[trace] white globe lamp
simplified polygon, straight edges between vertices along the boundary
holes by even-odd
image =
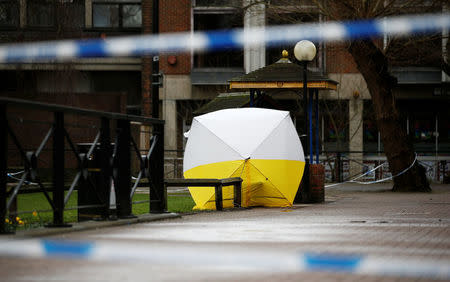
[[[294,54],[297,60],[301,62],[309,62],[313,60],[315,58],[316,54],[316,48],[314,44],[310,41],[306,40],[302,40],[297,43],[294,48]]]

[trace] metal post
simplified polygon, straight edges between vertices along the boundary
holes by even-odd
[[[152,70],[152,107],[152,118],[159,118],[159,84],[154,80],[159,80],[158,73],[159,75],[159,54],[153,57]],[[159,0],[153,0],[152,23],[152,34],[159,34]]]
[[[108,218],[110,214],[109,207],[110,209],[111,177],[112,174],[110,162],[111,154],[110,127],[110,122],[108,118],[103,117],[101,118],[100,139],[100,143],[98,155],[101,172],[101,187],[97,187],[99,193],[102,197],[101,201],[104,205],[102,216],[104,218]]]
[[[255,105],[257,107],[261,107],[262,100],[262,96],[261,91],[259,88],[257,91],[256,89],[256,92],[257,96],[256,94]]]
[[[315,89],[315,108],[316,128],[316,163],[319,164],[319,102],[318,89]]]
[[[438,138],[439,136],[438,131],[439,133],[438,124],[438,116],[436,113],[435,120],[435,154],[437,158],[438,155],[439,147]]]
[[[308,142],[306,141],[301,143],[304,147],[305,159],[305,165],[303,175],[300,186],[299,190],[294,201],[296,203],[305,203],[309,201],[310,195],[309,166],[310,160],[308,160],[306,152],[308,151]],[[304,121],[304,132],[306,136],[308,132],[308,113],[307,108],[308,104],[307,83],[307,62],[303,60],[303,99]]]
[[[309,159],[311,164],[315,163],[314,162],[313,157],[313,137],[312,118],[312,114],[313,108],[312,110],[313,102],[313,92],[310,90],[309,96],[310,94],[308,106],[309,120],[309,143],[308,145],[309,149],[309,153],[310,157]]]
[[[446,161],[444,160],[442,161],[440,161],[441,172],[440,173],[442,176],[442,184],[446,184]]]
[[[164,124],[154,124],[154,132],[157,136],[156,142],[154,150],[153,157],[151,158],[150,167],[151,178],[153,185],[150,189],[150,213],[162,213],[167,211],[167,192],[166,188],[164,184]]]
[[[118,119],[117,122],[117,138],[115,162],[117,173],[114,185],[116,190],[117,208],[117,213],[119,218],[126,218],[133,217],[132,212],[132,205],[130,197],[131,189],[131,167],[130,140],[130,122],[127,120]]]
[[[53,143],[53,201],[54,205],[53,218],[53,224],[47,226],[50,227],[68,227],[72,225],[64,224],[64,185],[65,159],[65,155],[64,112],[54,112],[54,120]]]
[[[342,181],[342,164],[341,153],[339,152],[338,151],[336,160],[336,164],[335,167],[336,165],[337,175],[338,173],[337,177],[338,183],[341,183]]]
[[[250,107],[254,107],[254,95],[255,91],[254,89],[250,89],[250,98],[249,105]]]
[[[7,136],[8,132],[7,129],[6,104],[0,104],[0,126],[3,130],[0,130],[0,234],[6,233],[6,225],[5,218],[6,220],[7,192],[6,190],[7,186],[7,148],[8,150],[7,141]]]
[[[222,185],[220,184],[215,186],[215,198],[216,210],[218,211],[223,210],[223,206]]]
[[[307,84],[307,63],[305,60],[303,63],[303,100],[304,114],[305,130],[305,134],[308,134],[308,109],[307,111],[308,103]],[[302,145],[306,146],[305,147],[305,151],[304,149],[305,154],[308,150],[308,142],[304,142],[306,143]],[[305,155],[306,158],[306,153]]]
[[[152,117],[155,118],[159,118],[159,79],[160,79],[158,75],[159,71],[159,56],[153,56],[152,65],[152,71],[153,75],[152,76]]]
[[[242,185],[242,181],[234,185],[234,207],[240,207],[242,206],[241,197]]]

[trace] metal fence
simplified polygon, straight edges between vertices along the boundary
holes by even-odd
[[[386,157],[383,153],[368,154],[368,152],[352,152],[348,151],[334,152],[322,152],[319,159],[325,168],[325,181],[329,183],[339,183],[351,180],[359,176],[364,175],[358,179],[363,182],[379,181],[388,178],[392,176]],[[419,162],[426,170],[427,178],[432,182],[450,183],[450,155],[431,155],[425,152],[417,152]],[[173,157],[165,156],[165,178],[173,178],[182,177],[183,173],[183,158],[176,156]],[[177,151],[178,155],[182,155],[182,151]],[[351,166],[357,167],[352,172]]]
[[[374,154],[369,154],[361,152],[327,152],[321,155],[320,162],[324,164],[325,168],[325,181],[338,183],[352,180],[358,177],[358,181],[364,183],[378,182],[384,179],[389,179],[392,175],[390,171],[386,156],[382,153]],[[444,155],[430,155],[426,152],[416,151],[418,163],[425,168],[427,177],[430,182],[450,183],[450,156]],[[355,167],[352,170],[351,166]]]
[[[80,204],[79,196],[77,209],[99,208],[101,219],[109,218],[111,205],[111,192],[115,198],[115,204],[118,218],[132,217],[132,198],[141,180],[147,179],[149,188],[149,213],[164,213],[167,208],[167,196],[164,190],[164,120],[107,112],[8,98],[0,98],[0,233],[6,233],[6,219],[8,212],[15,203],[19,193],[43,193],[53,212],[53,222],[48,226],[68,226],[64,221],[64,210],[74,190],[83,188],[96,198],[96,203]],[[140,141],[148,144],[144,154],[136,141],[140,135]],[[131,127],[145,127],[149,129],[144,136]],[[132,173],[138,174],[132,183]]]

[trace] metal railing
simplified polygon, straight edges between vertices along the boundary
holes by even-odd
[[[320,162],[325,165],[325,181],[338,183],[347,181],[359,176],[365,174],[361,181],[378,181],[382,179],[388,178],[392,175],[389,169],[389,165],[386,157],[383,152],[377,152],[373,153],[357,151],[359,152],[348,151],[332,152],[328,151],[323,153],[320,157]],[[429,152],[416,151],[417,157],[417,161],[425,168],[427,177],[431,182],[437,182],[448,183],[450,179],[450,156],[445,154],[437,155],[429,155]],[[350,167],[353,165],[357,167],[356,174],[352,175]],[[360,155],[360,157],[355,157],[355,155]]]
[[[325,181],[329,183],[336,183],[344,182],[376,168],[377,169],[368,173],[360,180],[365,181],[373,181],[383,179],[391,176],[386,157],[383,152],[353,151],[325,151],[320,154],[319,162],[325,165]],[[431,155],[427,152],[417,151],[419,163],[426,169],[427,176],[430,181],[446,183],[450,183],[450,152],[444,152],[439,155]],[[183,158],[166,156],[165,159],[165,178],[169,179],[173,178],[182,177],[183,173]],[[353,165],[358,167],[356,174],[352,175],[349,168]],[[182,155],[183,151],[175,151],[178,155]],[[353,155],[360,155],[360,157],[356,157]],[[173,150],[168,153],[173,153]]]
[[[81,183],[94,191],[99,201],[103,219],[109,218],[110,210],[111,185],[114,184],[117,210],[117,217],[123,218],[132,216],[132,198],[141,179],[147,178],[149,190],[150,213],[161,213],[167,211],[167,197],[164,187],[164,120],[109,112],[105,112],[52,104],[0,97],[0,156],[0,233],[6,233],[6,218],[8,211],[17,199],[17,195],[25,191],[24,187],[26,183],[34,183],[38,188],[31,192],[42,192],[52,208],[53,220],[49,226],[69,226],[64,221],[64,210],[73,192]],[[48,128],[37,148],[29,149],[32,140],[24,140],[14,131],[18,128],[11,126],[11,110],[17,108],[43,112],[51,114],[51,121],[47,124]],[[87,152],[82,153],[73,141],[64,119],[67,115],[93,119],[100,123],[96,128],[95,137],[89,143]],[[150,144],[148,151],[143,155],[130,131],[131,123],[152,126],[151,136],[147,135],[150,140],[144,140]],[[8,181],[8,160],[14,157],[20,161],[22,172],[12,187]],[[51,171],[51,176],[48,182],[43,181],[38,168],[39,159],[43,158],[44,150],[50,159],[47,169]],[[67,151],[75,164],[75,170],[69,186],[65,179],[68,160]],[[132,158],[137,159],[138,165],[138,175],[132,186],[131,176]],[[95,153],[98,167],[94,169],[89,166]],[[97,181],[93,181],[88,175],[93,170],[97,171]],[[16,155],[10,156],[12,146]],[[79,209],[90,208],[79,206]],[[39,137],[33,135],[33,140]],[[111,134],[113,127],[115,133]]]

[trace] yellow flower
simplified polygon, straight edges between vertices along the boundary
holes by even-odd
[[[5,219],[5,222],[8,223],[10,222],[9,219]]]
[[[16,221],[19,222],[21,220],[20,217],[16,217]]]
[[[19,220],[19,225],[24,225],[24,222],[21,220]]]
[[[38,215],[37,211],[33,211],[32,215],[35,217]]]

